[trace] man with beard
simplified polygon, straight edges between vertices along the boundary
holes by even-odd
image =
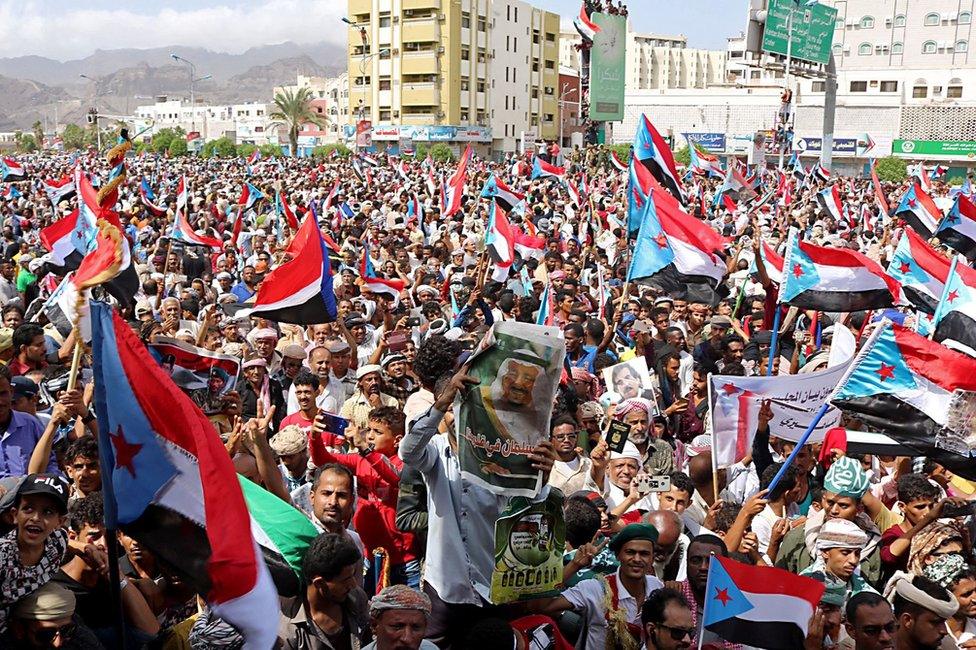
[[[664,588],[653,592],[641,607],[641,623],[644,633],[646,650],[685,650],[692,647],[694,634],[694,623],[688,599],[673,589]]]
[[[895,631],[897,626],[891,606],[881,595],[871,592],[862,592],[850,598],[845,609],[846,619],[845,626],[848,636],[854,641],[853,650],[892,650]]]
[[[371,364],[360,367],[356,372],[357,384],[357,390],[343,403],[339,414],[350,422],[355,429],[355,440],[357,447],[368,426],[368,416],[372,410],[381,406],[399,407],[396,399],[382,392],[382,370],[380,366]]]
[[[355,506],[354,478],[352,472],[344,466],[335,463],[323,465],[315,470],[310,486],[310,501],[312,522],[317,528],[326,532],[343,535],[354,543],[362,554],[365,550],[358,533],[347,528],[353,517]]]
[[[437,646],[424,638],[431,611],[431,603],[428,596],[404,585],[395,584],[385,588],[370,601],[369,606],[370,624],[375,640],[362,650],[437,650]]]
[[[653,526],[645,524],[629,524],[610,541],[610,548],[617,556],[620,566],[615,574],[583,580],[553,599],[530,604],[532,610],[551,616],[570,609],[577,612],[585,619],[587,634],[585,648],[613,648],[638,649],[641,640],[640,607],[650,594],[663,586],[662,582],[650,574],[658,532]]]

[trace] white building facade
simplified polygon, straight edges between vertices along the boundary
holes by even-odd
[[[227,136],[237,144],[249,144],[262,145],[277,141],[277,136],[272,130],[269,115],[274,108],[265,103],[250,103],[227,105],[200,105],[192,106],[180,99],[169,99],[161,96],[155,104],[138,106],[134,112],[139,130],[153,123],[152,128],[143,135],[148,138],[164,128],[181,128],[188,133],[197,132],[205,142]]]

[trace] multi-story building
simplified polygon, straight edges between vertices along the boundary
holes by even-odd
[[[229,136],[237,144],[250,144],[261,145],[277,141],[277,137],[273,132],[269,115],[274,109],[265,103],[250,103],[227,105],[191,105],[181,99],[171,99],[161,95],[154,104],[138,106],[134,114],[140,130],[153,121],[153,127],[143,135],[150,137],[161,129],[179,127],[189,134],[195,132],[205,141]]]
[[[459,147],[470,141],[483,151],[512,151],[520,136],[535,129],[539,138],[556,136],[556,86],[558,78],[559,16],[516,0],[348,0],[349,35],[348,66],[350,121],[369,120],[373,125],[373,143],[395,149],[384,141],[411,140],[415,142],[446,141]]]
[[[561,147],[565,148],[576,144],[582,146],[585,130],[582,126],[583,122],[580,110],[580,79],[578,70],[561,66],[559,73],[559,128],[558,139]]]
[[[725,52],[688,48],[686,35],[675,35],[645,34],[629,31],[627,35],[627,52],[626,87],[628,91],[685,88],[703,88],[721,84],[725,81]],[[569,31],[561,33],[560,46],[560,66],[580,70],[581,59],[578,47],[581,39],[578,33]]]
[[[349,101],[349,85],[347,72],[334,77],[326,77],[308,76],[299,74],[294,85],[283,86],[274,88],[274,94],[287,90],[295,92],[300,88],[308,88],[311,94],[313,111],[322,118],[323,122],[320,128],[314,130],[321,134],[321,138],[330,142],[335,142],[340,136],[342,132],[342,127],[350,122]]]

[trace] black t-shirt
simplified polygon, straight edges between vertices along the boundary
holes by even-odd
[[[76,613],[88,628],[97,629],[110,627],[114,624],[111,608],[108,604],[112,602],[109,587],[105,580],[101,580],[93,587],[89,588],[74,579],[61,569],[52,579],[71,591],[76,596]]]

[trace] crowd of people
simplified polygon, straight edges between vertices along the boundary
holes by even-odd
[[[911,650],[976,647],[976,562],[971,543],[974,519],[966,504],[976,486],[924,458],[855,455],[808,444],[771,491],[769,487],[797,443],[769,435],[770,405],[764,405],[749,454],[731,467],[714,467],[708,375],[752,376],[766,373],[777,290],[759,254],[761,243],[781,252],[790,226],[818,244],[855,249],[886,266],[905,226],[878,211],[869,177],[808,178],[758,208],[713,201],[723,179],[692,179],[687,210],[729,239],[727,268],[714,305],[625,278],[634,247],[627,231],[628,181],[602,146],[561,151],[567,180],[587,193],[574,198],[556,178],[530,179],[531,159],[471,160],[460,211],[444,217],[436,178],[453,172],[455,163],[385,158],[361,176],[347,159],[130,157],[117,206],[140,282],[137,294],[116,308],[147,346],[164,338],[241,360],[235,388],[204,407],[239,474],[300,510],[319,532],[303,555],[301,592],[268,617],[281,617],[278,647],[294,649],[541,648],[740,648],[702,625],[711,557],[728,557],[749,565],[778,567],[826,585],[803,647]],[[245,643],[170,566],[140,541],[143,530],[119,530],[121,556],[108,557],[90,355],[83,355],[77,385],[68,378],[77,334],[60,329],[43,306],[62,280],[39,233],[77,208],[74,197],[54,206],[41,181],[69,176],[77,166],[96,177],[110,172],[100,155],[45,152],[20,158],[29,178],[13,184],[22,196],[0,201],[4,244],[0,268],[0,648],[236,648]],[[561,497],[566,543],[561,588],[548,596],[501,604],[490,601],[495,523],[511,500],[467,480],[459,470],[453,404],[472,383],[464,362],[495,322],[534,323],[546,311],[565,342],[566,371],[555,398],[548,439],[531,456],[545,484],[538,498]],[[338,315],[334,322],[294,326],[247,315],[267,276],[286,261],[293,234],[275,205],[278,192],[301,219],[316,218],[330,241]],[[820,315],[820,342],[808,333],[810,315],[792,308],[784,317],[772,373],[788,376],[821,367],[838,327],[860,335],[867,313]],[[515,228],[545,244],[518,257],[504,282],[486,272],[485,234],[491,202],[479,196],[491,173],[526,198],[508,217]],[[180,180],[187,190],[186,218],[198,235],[222,241],[220,248],[190,245],[170,237]],[[364,249],[379,277],[404,282],[398,295],[371,292],[362,277]],[[817,191],[836,182],[851,218],[837,221],[816,200]],[[110,563],[120,568],[124,638],[119,638],[108,596]],[[268,198],[241,211],[242,233],[232,234],[242,186],[247,182]],[[626,444],[612,451],[605,435],[611,419],[630,427]],[[650,384],[619,363],[643,358]],[[883,186],[894,205],[908,182]],[[768,190],[780,182],[773,169],[759,173]],[[932,195],[947,198],[950,187],[936,180]],[[143,178],[156,195],[153,203],[139,192]]]

